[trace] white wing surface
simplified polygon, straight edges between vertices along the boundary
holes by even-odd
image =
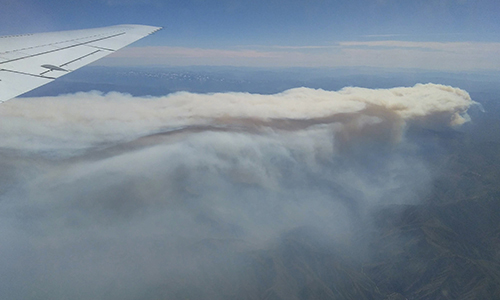
[[[0,37],[0,102],[6,101],[42,85],[46,84],[61,76],[97,60],[162,28],[156,27],[140,25],[119,25],[108,27],[80,30],[32,34]]]

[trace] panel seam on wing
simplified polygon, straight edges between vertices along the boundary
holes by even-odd
[[[103,40],[111,38],[125,34],[127,32],[123,32],[121,33],[116,34],[109,36],[108,36],[90,41],[76,44],[61,48],[43,52],[38,53],[13,59],[1,62],[0,61],[0,65],[24,59],[38,56],[63,50],[72,48]]]

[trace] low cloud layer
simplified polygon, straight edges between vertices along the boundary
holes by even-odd
[[[343,41],[330,45],[282,46],[251,45],[238,47],[231,49],[214,49],[171,47],[165,46],[126,48],[98,63],[106,66],[121,65],[139,65],[143,64],[176,66],[197,65],[226,66],[271,67],[362,67],[393,68],[397,69],[406,68],[433,70],[463,71],[500,70],[500,61],[497,54],[500,50],[500,43],[486,42],[413,42],[393,40],[381,41]]]
[[[370,233],[370,210],[376,206],[398,203],[416,203],[426,193],[433,176],[428,166],[416,153],[418,146],[404,136],[405,130],[412,126],[436,129],[458,126],[468,121],[467,110],[474,103],[465,91],[447,86],[428,84],[411,87],[377,90],[348,87],[337,92],[300,88],[273,95],[237,93],[200,94],[178,93],[159,98],[137,97],[115,93],[80,93],[55,97],[18,99],[0,105],[0,236],[3,242],[0,246],[0,297],[8,299],[143,299],[197,297],[193,291],[199,290],[206,300],[247,292],[252,284],[247,271],[256,264],[248,259],[256,251],[272,249],[286,236],[304,228],[313,232],[324,245],[349,253],[353,259],[367,259],[369,250],[362,237]]]

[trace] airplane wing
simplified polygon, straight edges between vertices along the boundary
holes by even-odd
[[[162,28],[156,27],[140,25],[119,25],[107,27],[90,29],[9,36],[0,36],[0,103],[6,101],[42,85],[49,83],[57,78],[110,54]]]

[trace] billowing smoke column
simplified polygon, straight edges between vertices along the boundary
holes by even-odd
[[[468,120],[467,109],[474,103],[465,91],[447,86],[428,84],[411,87],[375,90],[349,87],[337,92],[300,88],[273,95],[237,93],[200,94],[178,93],[159,98],[139,97],[115,93],[80,93],[55,97],[19,99],[7,102],[0,107],[0,272],[0,299],[126,299],[187,298],[219,299],[239,294],[257,293],[267,279],[259,278],[255,253],[273,250],[284,239],[305,230],[327,247],[348,253],[354,259],[365,259],[370,255],[362,237],[370,233],[369,214],[372,207],[392,203],[414,203],[424,195],[432,177],[428,167],[415,153],[416,145],[405,139],[404,132],[410,126],[439,128],[458,126]]]
[[[468,120],[466,111],[473,102],[465,91],[447,86],[431,84],[419,85],[409,88],[381,89],[377,90],[348,87],[337,92],[302,88],[292,89],[279,94],[267,95],[240,93],[197,94],[179,93],[157,98],[142,98],[116,93],[81,93],[65,96],[27,99],[4,104],[0,112],[2,132],[0,142],[3,147],[28,148],[60,146],[59,141],[70,147],[83,147],[97,143],[121,141],[127,139],[132,139],[148,134],[190,126],[229,126],[247,128],[265,127],[295,131],[319,124],[334,124],[339,132],[346,136],[370,134],[390,135],[393,140],[399,140],[406,123],[417,123],[432,127],[460,125]],[[31,142],[24,144],[24,138]]]

